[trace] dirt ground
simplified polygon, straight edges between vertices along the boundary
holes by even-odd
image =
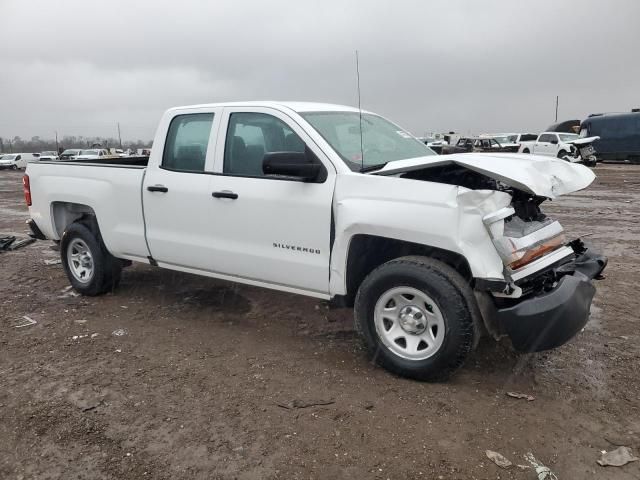
[[[40,242],[0,256],[0,479],[183,479],[261,479],[266,478],[301,479],[536,479],[534,470],[500,469],[486,458],[485,449],[496,450],[520,465],[529,451],[561,479],[640,479],[640,461],[618,468],[597,465],[601,452],[623,444],[640,454],[640,304],[637,288],[640,277],[640,166],[598,165],[598,180],[587,190],[545,204],[542,209],[558,218],[572,235],[590,235],[589,240],[610,257],[606,280],[600,281],[589,325],[572,342],[554,351],[518,357],[505,345],[485,340],[450,383],[430,384],[398,378],[368,362],[353,331],[351,311],[329,309],[316,300],[137,265],[125,270],[119,290],[98,298],[73,297],[60,264],[44,264],[59,257],[50,242]],[[0,234],[26,235],[27,210],[22,197],[20,172],[0,171]],[[534,395],[534,401],[509,398],[510,391]],[[26,315],[38,324],[20,327]]]

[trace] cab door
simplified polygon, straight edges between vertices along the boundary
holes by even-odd
[[[142,194],[147,243],[152,257],[158,264],[208,271],[217,271],[217,253],[208,222],[217,220],[209,214],[212,201],[210,184],[215,148],[215,141],[220,118],[221,108],[205,108],[181,112],[171,118],[162,119],[165,123],[159,130],[168,132],[166,138],[155,139],[152,153],[143,183]]]
[[[218,268],[220,273],[327,295],[329,289],[329,278],[332,202],[336,176],[335,168],[315,143],[294,120],[280,111],[267,108],[225,108],[219,139],[219,143],[211,186],[208,218],[209,236],[214,243],[219,259]],[[264,156],[271,152],[305,152],[306,148],[320,164],[321,174],[313,181],[305,182],[290,178],[265,175],[262,168]]]
[[[555,149],[557,146],[552,143],[555,137],[557,142],[557,137],[552,134],[542,134],[534,145],[532,153],[542,155],[551,156],[555,156]]]

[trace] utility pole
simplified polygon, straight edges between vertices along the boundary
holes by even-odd
[[[55,133],[56,149],[56,154],[57,154],[61,153],[59,151],[58,137],[58,133],[56,129]]]
[[[558,112],[559,96],[556,96],[556,100],[555,115],[555,120],[557,123],[558,117]]]
[[[121,150],[122,148],[122,143],[121,136],[120,125],[118,121],[117,126],[118,130],[119,144]]]

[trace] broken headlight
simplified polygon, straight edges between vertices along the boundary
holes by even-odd
[[[485,216],[483,221],[487,228],[494,244],[505,266],[513,271],[524,266],[560,247],[566,243],[563,229],[559,222],[546,218],[539,221],[525,221],[515,215],[515,210],[509,206]]]

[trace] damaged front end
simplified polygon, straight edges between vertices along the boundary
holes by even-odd
[[[508,193],[512,199],[483,217],[484,226],[503,264],[503,278],[475,278],[475,288],[479,306],[489,333],[496,338],[508,335],[516,349],[529,352],[550,349],[564,344],[583,328],[588,321],[590,308],[595,291],[592,280],[600,278],[608,259],[597,253],[578,239],[569,242],[560,223],[548,217],[541,211],[540,206],[548,198],[581,189],[590,184],[594,177],[584,166],[567,164],[563,165],[549,164],[556,170],[549,174],[546,183],[539,164],[521,164],[525,172],[518,172],[516,181],[505,175],[513,165],[491,171],[489,163],[481,164],[476,158],[453,163],[434,165],[404,172],[401,177],[457,185],[470,190]],[[537,180],[534,186],[523,184],[526,178]],[[468,194],[461,193],[459,200]]]
[[[595,252],[579,239],[567,243],[561,224],[543,215],[538,206],[541,199],[529,198],[524,207],[503,209],[485,217],[484,221],[504,264],[505,284],[501,286],[495,284],[488,287],[493,299],[489,302],[481,302],[485,322],[491,325],[494,336],[508,335],[516,349],[530,352],[550,349],[564,344],[583,328],[589,317],[590,307],[595,291],[591,281],[600,277],[607,264],[607,258]],[[516,199],[512,205],[519,207]]]

